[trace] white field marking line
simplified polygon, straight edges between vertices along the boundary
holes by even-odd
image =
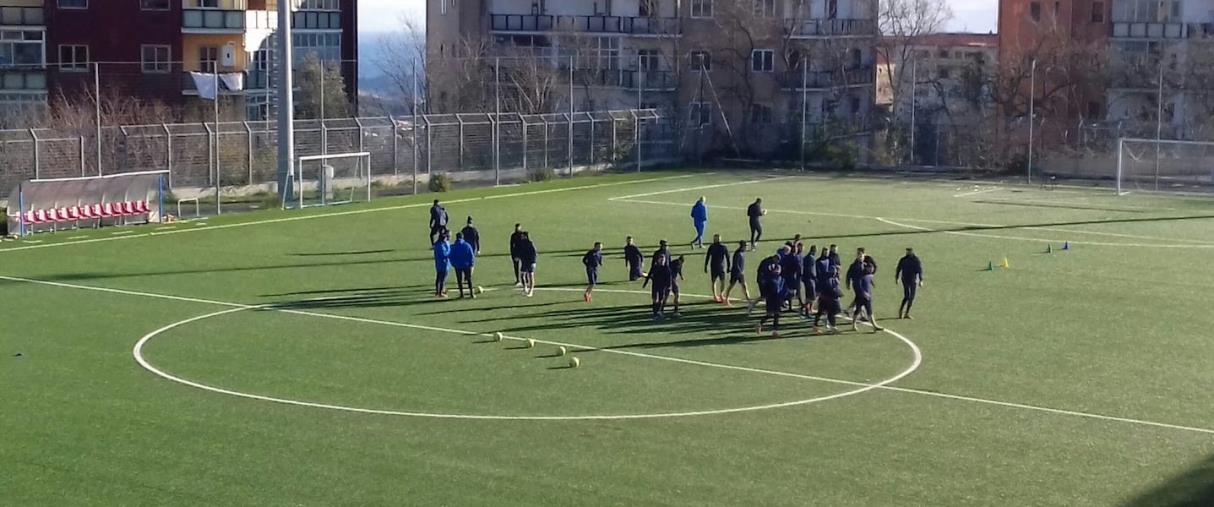
[[[397,322],[278,308],[273,305],[253,305],[91,286],[87,286],[0,275],[0,280],[143,297],[225,306],[229,309],[187,319],[165,326],[142,337],[133,348],[133,355],[137,363],[149,371],[165,379],[212,392],[252,399],[301,406],[372,414],[461,419],[529,420],[611,420],[683,417],[726,414],[789,407],[831,400],[866,392],[897,381],[914,372],[922,363],[922,354],[918,346],[904,336],[889,330],[885,330],[906,344],[912,351],[914,359],[909,367],[900,373],[881,382],[873,384],[769,370],[691,360],[622,350],[598,348],[577,344],[543,340],[531,340],[536,343],[566,347],[583,351],[593,351],[716,368],[817,381],[859,387],[852,390],[811,399],[744,407],[699,411],[640,414],[575,416],[507,416],[464,414],[445,414],[381,410],[306,402],[239,392],[198,383],[172,375],[151,365],[142,355],[143,346],[156,336],[174,328],[201,320],[240,311],[261,309],[299,315],[471,336],[492,337],[493,334]],[[528,339],[502,335],[507,339],[523,342]],[[318,298],[310,301],[320,301],[333,298]],[[686,294],[691,297],[707,297]]]
[[[1028,241],[1042,243],[1056,243],[1062,240],[1002,235],[970,232],[941,230],[901,223],[880,217],[873,217],[877,220],[887,224],[910,229],[928,232],[936,232],[953,235],[993,239]],[[1169,244],[1096,242],[1083,240],[1068,242],[1075,245],[1096,246],[1121,247],[1152,248],[1181,249],[1214,249],[1214,244]]]
[[[1004,190],[1000,187],[992,187],[994,188],[989,188],[977,190],[955,194],[951,197],[958,198],[965,197],[982,194]]]
[[[647,197],[675,193],[735,186],[758,183],[770,182],[794,178],[797,176],[779,176],[750,180],[692,187],[661,191],[608,198],[609,201],[623,200],[627,200],[640,197]],[[715,173],[708,173],[704,176],[710,175]]]
[[[774,405],[766,408],[775,408],[835,399],[875,389],[955,400],[1093,419],[1210,434],[1214,434],[1214,429],[1210,429],[1083,412],[920,390],[889,386],[894,380],[873,384],[831,379],[835,383],[866,386],[857,390],[815,399]],[[227,310],[197,317],[173,324],[152,333],[153,336],[178,326],[222,314],[258,308],[255,306],[176,296],[146,293],[13,277],[0,275],[0,280],[4,280],[68,288],[234,307]],[[276,399],[240,393],[229,393],[223,390],[184,381],[188,385],[221,393],[294,405],[382,415],[415,415],[421,417],[437,417],[441,416],[355,408]],[[562,420],[570,420],[575,418],[564,416],[473,416],[448,415],[440,417],[452,419]],[[921,361],[921,353],[916,345],[905,337],[886,328],[885,332],[893,334],[911,346],[916,355],[916,363],[913,368],[903,373],[900,378],[913,372]],[[665,417],[652,414],[640,414],[636,416],[582,416],[575,419],[633,419]],[[684,414],[689,415],[707,415],[759,410],[740,408]],[[428,329],[427,327],[367,319],[343,318],[345,320],[359,320],[396,326]],[[326,318],[342,318],[338,315],[276,309],[282,311]],[[756,370],[763,373],[802,377],[811,380],[827,380],[796,374]],[[662,356],[653,356],[634,352],[627,355],[667,360],[675,359]],[[579,345],[566,344],[536,340],[536,342],[592,350]],[[466,335],[491,336],[487,334],[455,330],[441,330]],[[648,292],[616,290],[612,292],[649,294]],[[620,353],[625,351],[606,349],[597,349],[606,352]],[[540,290],[558,290],[557,288],[536,288]],[[583,289],[570,288],[560,290],[579,291]],[[691,294],[685,294],[692,297],[707,297]],[[524,340],[516,337],[507,337],[514,340]],[[725,366],[706,363],[719,367]]]
[[[859,394],[896,381],[915,371],[921,363],[921,354],[915,344],[904,337],[894,334],[915,351],[915,360],[911,366],[896,376],[876,384],[870,384],[832,379],[823,379],[811,376],[666,357],[542,340],[530,340],[535,343],[562,346],[584,351],[597,351],[711,367],[859,386],[857,389],[810,399],[754,406],[697,411],[640,414],[564,416],[544,416],[461,414],[414,412],[362,408],[287,399],[241,392],[203,384],[178,377],[157,368],[145,359],[142,352],[144,346],[157,335],[177,327],[209,318],[257,308],[275,310],[271,304],[257,307],[237,307],[191,318],[171,324],[146,335],[137,342],[132,352],[135,359],[141,366],[162,378],[200,389],[216,393],[257,400],[299,406],[369,414],[449,419],[500,420],[618,420],[666,418],[716,415],[774,409],[821,402]],[[400,327],[420,327],[396,322],[353,318],[349,320]],[[431,328],[440,331],[473,336],[493,336],[489,334],[450,329]],[[278,310],[286,312],[336,319],[336,315]],[[503,335],[502,338],[522,342],[528,339]]]
[[[1054,232],[1130,238],[1128,239],[1156,239],[1160,241],[1175,241],[1190,242],[1194,244],[1119,243],[1109,242],[1096,242],[1081,240],[1068,242],[1079,245],[1096,246],[1190,249],[1214,249],[1214,243],[1172,238],[1160,238],[1093,231],[1070,230],[1029,226],[1018,227],[1012,226],[1016,229],[1037,230]],[[767,209],[767,212],[845,218],[875,220],[894,226],[930,232],[941,232],[958,235],[999,239],[1040,242],[1045,243],[1056,243],[1063,240],[1056,240],[1016,236],[1003,236],[985,233],[957,231],[945,231],[899,223],[882,217],[863,215],[776,209]],[[994,224],[985,224],[914,218],[897,218],[906,221],[977,227],[1008,227]],[[629,199],[616,202],[671,206],[686,206],[681,203]],[[722,209],[741,210],[746,208],[715,205],[714,207]]]
[[[137,231],[131,230],[123,230],[119,231],[111,232],[111,236],[122,236],[134,234]],[[17,249],[12,249],[15,250]]]
[[[260,225],[326,218],[393,211],[430,206],[429,202],[421,202],[395,206],[306,215],[220,225],[202,228],[152,232],[135,235],[133,230],[114,232],[114,236],[124,235],[128,236],[93,239],[71,243],[58,243],[0,249],[0,253],[69,245],[76,245],[139,238],[171,235],[202,231],[211,231]],[[445,201],[448,204],[452,204],[572,191],[680,179],[705,176],[714,173],[702,173],[606,183],[524,192],[519,192]]]

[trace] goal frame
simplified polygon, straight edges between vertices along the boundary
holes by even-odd
[[[353,159],[365,159],[365,167],[367,182],[365,191],[368,203],[372,200],[372,188],[373,184],[372,169],[372,153],[365,151],[306,156],[298,157],[291,167],[291,172],[288,176],[296,191],[296,204],[300,210],[309,207],[326,206],[340,204],[347,204],[352,201],[342,201],[328,202],[323,191],[318,190],[320,194],[321,204],[317,205],[306,205],[304,201],[304,165],[308,162]],[[285,192],[282,199],[282,209],[287,209],[289,197]],[[324,176],[322,171],[322,181]]]
[[[1192,146],[1199,146],[1214,149],[1214,142],[1190,141],[1186,140],[1121,137],[1117,140],[1116,174],[1115,176],[1116,192],[1118,196],[1130,194],[1123,189],[1125,158],[1125,147],[1126,143],[1141,143],[1155,146],[1157,151],[1161,145]],[[1158,190],[1159,179],[1158,166],[1156,166],[1155,181],[1156,190]]]

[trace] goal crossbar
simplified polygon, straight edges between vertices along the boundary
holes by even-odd
[[[329,202],[324,195],[329,189],[331,175],[327,175],[326,162],[331,161],[355,159],[366,162],[361,166],[360,174],[365,173],[366,183],[366,199],[370,202],[372,195],[371,185],[372,181],[371,163],[372,153],[363,151],[304,156],[297,157],[295,162],[291,167],[291,173],[289,177],[293,182],[297,196],[299,209],[306,207],[305,202],[304,176],[305,166],[308,162],[321,162],[318,191],[321,195],[322,205],[341,204],[352,202],[351,200]],[[285,210],[287,203],[287,196],[284,194],[282,205]]]

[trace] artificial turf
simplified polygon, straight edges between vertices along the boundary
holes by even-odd
[[[485,244],[475,277],[487,291],[474,301],[432,298],[433,264],[426,240],[429,195],[318,210],[259,212],[160,226],[78,231],[0,244],[0,390],[0,504],[817,505],[1206,505],[1214,503],[1214,313],[1214,200],[937,180],[717,171],[603,176],[442,194],[455,223],[474,215]],[[838,243],[845,257],[862,245],[879,261],[876,317],[921,350],[922,365],[887,388],[865,389],[908,370],[917,357],[911,345],[891,333],[818,336],[790,313],[781,339],[756,335],[742,305],[729,310],[709,301],[702,250],[691,251],[690,205],[703,194],[710,208],[709,230],[735,242],[746,234],[745,205],[763,196],[767,239],[748,259],[750,282],[759,259],[797,232],[810,244]],[[688,258],[684,317],[653,323],[639,282],[630,283],[618,249],[633,234],[649,254],[663,237]],[[360,413],[235,397],[173,382],[139,367],[131,351],[140,338],[169,324],[225,310],[234,311],[167,330],[145,344],[144,359],[169,374],[213,387],[274,398],[391,412],[499,417],[485,420]],[[515,221],[530,231],[541,254],[536,297],[524,298],[513,287],[506,241]],[[924,260],[926,277],[912,321],[892,320],[901,295],[892,270],[907,245]],[[606,243],[607,260],[593,304],[581,301],[581,255],[595,240]],[[580,369],[555,356],[556,343],[575,345]],[[540,341],[535,348],[489,339],[496,332]],[[730,411],[726,413],[627,419],[558,419]]]

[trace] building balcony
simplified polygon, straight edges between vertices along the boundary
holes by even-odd
[[[44,67],[7,68],[0,66],[0,91],[7,92],[45,92],[47,89],[47,84],[46,71]]]
[[[585,86],[615,88],[656,92],[666,92],[678,90],[678,80],[672,71],[649,70],[643,71],[620,69],[574,69],[574,86]]]
[[[182,33],[230,33],[239,34],[244,33],[246,26],[246,10],[200,9],[183,9]]]
[[[819,91],[845,87],[871,86],[874,82],[875,76],[874,67],[870,64],[848,68],[843,71],[810,71],[806,74],[799,70],[783,72],[780,76],[780,82],[783,89],[794,91]]]
[[[876,22],[871,19],[791,19],[785,21],[785,34],[792,38],[852,37],[873,37],[877,35]]]
[[[679,18],[600,16],[563,16],[541,15],[492,14],[491,19],[491,30],[497,32],[560,32],[644,35],[677,35],[681,33],[681,23]]]
[[[1145,22],[1113,21],[1111,25],[1111,37],[1117,39],[1184,39],[1189,37],[1189,26],[1184,23],[1174,22]]]
[[[0,7],[0,25],[7,26],[41,26],[45,25],[44,12],[42,8],[36,7]]]

